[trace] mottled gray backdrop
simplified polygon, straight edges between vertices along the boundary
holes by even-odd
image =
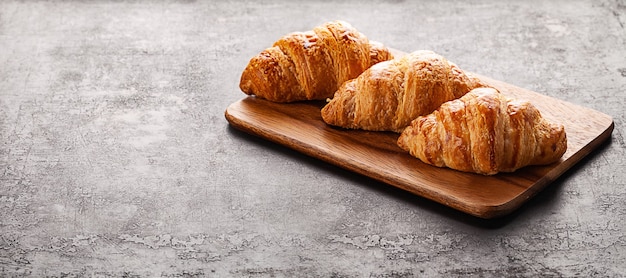
[[[257,1],[17,1],[0,1],[0,276],[101,276],[151,277],[230,276],[262,277],[285,276],[360,277],[467,276],[622,276],[626,271],[626,158],[625,132],[626,68],[626,5],[623,0],[527,1]],[[245,96],[238,89],[239,76],[249,59],[287,32],[308,30],[334,18],[348,21],[370,38],[404,51],[428,49],[438,52],[465,69],[603,112],[615,118],[615,129],[610,140],[514,214],[494,221],[480,220],[229,128],[223,112],[228,105]]]

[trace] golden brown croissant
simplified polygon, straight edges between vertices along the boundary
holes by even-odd
[[[443,57],[431,51],[422,50],[411,53],[399,58],[377,64],[368,69],[356,78],[343,84],[335,94],[333,98],[322,110],[322,118],[328,124],[345,128],[360,129],[378,131],[391,131],[400,132],[416,117],[430,113],[447,101],[458,98],[475,88],[481,86],[480,81],[466,73]]]
[[[296,32],[283,36],[271,47],[266,49],[251,59],[242,74],[240,82],[240,89],[245,93],[277,102],[289,102],[303,100],[323,100],[332,96],[339,86],[344,82],[354,78],[371,66],[379,62],[392,59],[392,55],[386,47],[379,43],[370,41],[348,23],[341,21],[333,21],[314,28],[312,31]]]
[[[567,139],[563,125],[550,123],[543,118],[538,110],[530,102],[508,99],[493,88],[477,88],[459,99],[447,102],[431,114],[416,118],[402,133],[398,139],[398,146],[426,163],[441,167],[445,166],[462,171],[491,175],[500,172],[511,172],[528,165],[544,165],[558,161],[567,149]]]

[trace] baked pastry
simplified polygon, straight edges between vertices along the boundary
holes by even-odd
[[[379,63],[368,69],[356,78],[343,84],[330,101],[322,110],[322,118],[328,124],[345,128],[378,131],[391,131],[400,132],[416,117],[430,113],[447,101],[461,97],[472,89],[482,86],[478,79],[465,72],[442,56],[430,51],[420,50],[392,60]]]
[[[253,57],[241,75],[240,88],[244,93],[276,102],[290,102],[302,100],[324,100],[332,96],[342,83],[356,77],[369,67],[379,62],[394,58],[387,48],[380,43],[369,41],[367,37],[359,32],[348,23],[341,21],[332,21],[316,27],[311,31],[291,33],[282,37],[270,47]]]
[[[558,161],[568,148],[564,125],[551,123],[541,116],[540,111],[529,102],[507,98],[493,88],[479,88],[473,90],[459,99],[447,102],[431,114],[417,118],[402,132],[397,142],[402,149],[426,163],[441,167],[445,166],[462,171],[491,175],[501,172],[511,172],[528,165],[544,165]]]

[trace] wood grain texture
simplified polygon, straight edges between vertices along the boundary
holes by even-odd
[[[498,89],[507,96],[529,100],[540,109],[542,115],[551,121],[562,123],[565,127],[568,139],[568,150],[559,162],[546,166],[529,166],[512,173],[502,173],[492,176],[486,176],[427,165],[400,149],[396,144],[399,134],[388,132],[375,132],[343,129],[329,126],[322,121],[320,111],[325,102],[301,102],[289,104],[279,104],[252,97],[246,97],[230,105],[225,112],[225,117],[233,127],[249,133],[283,145],[308,155],[380,181],[475,216],[482,218],[495,218],[511,213],[565,172],[610,137],[614,124],[611,117],[603,113],[482,76],[478,77],[488,84]]]

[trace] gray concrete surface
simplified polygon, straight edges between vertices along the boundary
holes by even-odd
[[[482,277],[618,277],[626,274],[626,167],[624,134],[626,83],[626,5],[624,1],[402,1],[225,1],[0,1],[0,276],[99,277],[290,277],[294,276],[351,277],[477,276]],[[519,210],[505,218],[486,222],[231,129],[222,114],[228,105],[244,96],[238,89],[239,76],[249,59],[286,32],[308,29],[331,19],[345,19],[371,38],[405,51],[432,49],[466,69],[604,112],[615,119],[615,129],[610,140]]]

